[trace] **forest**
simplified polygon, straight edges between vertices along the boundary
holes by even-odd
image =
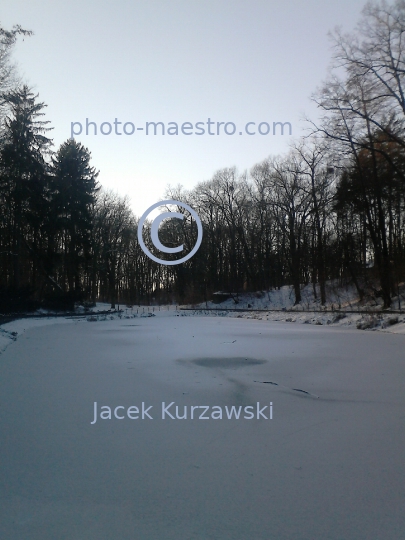
[[[327,281],[336,280],[343,286],[349,282],[356,287],[360,300],[371,294],[383,298],[384,309],[390,307],[405,276],[405,44],[405,2],[367,4],[355,31],[347,34],[335,29],[330,35],[333,46],[330,74],[312,96],[320,111],[318,120],[306,119],[306,135],[296,140],[285,155],[268,157],[241,173],[234,167],[225,167],[187,192],[180,186],[169,188],[162,198],[184,201],[198,213],[203,225],[203,241],[196,255],[182,265],[158,265],[143,252],[137,239],[138,217],[133,214],[129,199],[102,188],[89,149],[74,139],[65,140],[57,150],[53,150],[50,122],[44,118],[46,106],[20,78],[11,60],[15,41],[32,33],[18,26],[0,31],[0,312],[7,313],[40,308],[71,309],[77,303],[108,302],[112,304],[195,303],[210,299],[215,291],[241,292],[267,290],[287,285],[293,288],[296,306],[301,302],[301,287],[311,282],[321,305],[327,303]],[[196,242],[196,223],[183,207],[174,210],[185,213],[185,219],[163,221],[159,234],[162,243],[170,247],[183,243],[188,253]],[[143,239],[153,253],[154,249],[146,230]]]

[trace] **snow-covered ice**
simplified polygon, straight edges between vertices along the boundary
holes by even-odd
[[[1,501],[0,510],[0,537],[9,540],[52,540],[56,538],[96,540],[260,539],[399,540],[405,529],[404,336],[379,332],[363,332],[349,327],[309,325],[221,316],[202,316],[173,310],[154,311],[155,317],[138,316],[111,320],[61,319],[19,320],[2,327],[8,344],[0,356]],[[241,407],[273,405],[273,419],[203,420],[161,418],[161,402],[177,404],[181,412],[194,406]],[[152,419],[100,419],[92,425],[94,402],[111,408],[152,405]]]

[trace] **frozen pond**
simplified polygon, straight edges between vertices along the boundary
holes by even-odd
[[[293,324],[210,317],[180,317],[159,315],[155,317],[99,322],[79,322],[32,327],[26,331],[0,355],[0,426],[1,432],[0,537],[9,540],[210,540],[343,540],[400,540],[405,531],[405,353],[405,336]]]

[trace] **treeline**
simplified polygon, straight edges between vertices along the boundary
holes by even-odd
[[[202,244],[196,255],[183,264],[170,266],[155,263],[141,250],[137,237],[138,220],[133,214],[128,200],[101,188],[97,181],[98,173],[90,163],[90,151],[74,140],[68,140],[52,153],[47,122],[43,120],[44,104],[25,86],[11,84],[13,75],[10,70],[0,80],[2,87],[0,149],[0,311],[39,306],[71,307],[74,302],[100,300],[130,304],[145,302],[195,302],[209,299],[215,290],[224,290],[233,293],[270,289],[288,284],[293,287],[296,304],[301,303],[301,285],[311,283],[322,305],[327,301],[327,280],[338,279],[343,283],[353,282],[361,299],[369,292],[382,297],[385,307],[389,307],[405,275],[404,221],[405,217],[405,58],[402,37],[405,31],[405,1],[392,4],[367,4],[357,30],[351,35],[333,34],[334,52],[332,75],[313,96],[322,114],[318,122],[308,121],[309,135],[295,143],[287,155],[266,159],[240,175],[235,168],[226,168],[188,192],[179,187],[168,190],[164,197],[188,203],[200,216],[204,231]],[[197,235],[196,224],[187,211],[175,208],[186,216],[184,220],[167,220],[162,223],[159,234],[161,242],[169,247],[184,244],[186,254],[194,246]],[[10,32],[1,31],[0,71],[4,75],[12,45],[23,30],[17,26]],[[146,227],[143,239],[152,253],[164,258],[151,244]]]

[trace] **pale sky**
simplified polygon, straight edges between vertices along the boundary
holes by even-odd
[[[287,151],[291,136],[272,133],[273,122],[290,122],[294,139],[300,136],[305,125],[300,119],[305,115],[316,118],[317,110],[310,100],[311,95],[326,77],[331,54],[327,32],[338,25],[349,31],[355,26],[365,1],[356,0],[278,0],[197,0],[144,0],[7,0],[2,2],[0,21],[6,30],[17,24],[34,32],[33,36],[20,40],[14,51],[14,58],[24,79],[47,105],[46,117],[55,129],[51,132],[56,148],[71,135],[71,122],[85,123],[87,118],[98,125],[98,135],[83,133],[74,137],[90,149],[94,166],[100,170],[99,180],[103,186],[130,196],[132,208],[139,217],[149,206],[162,199],[167,185],[181,184],[188,189],[211,177],[218,169],[235,166],[242,172],[269,156]],[[133,135],[114,135],[114,119],[141,127],[151,122],[177,122],[180,135],[148,135],[137,129]],[[185,135],[180,132],[183,122],[205,122],[205,135]],[[221,125],[219,135],[208,135],[206,122],[210,118],[214,123],[210,129],[216,133],[218,122],[233,122],[237,128],[235,135],[226,135]],[[269,135],[248,135],[243,131],[246,122],[256,122],[248,128],[257,132],[259,122],[267,122],[271,129]],[[108,135],[99,134],[102,122],[112,123],[113,133]]]

